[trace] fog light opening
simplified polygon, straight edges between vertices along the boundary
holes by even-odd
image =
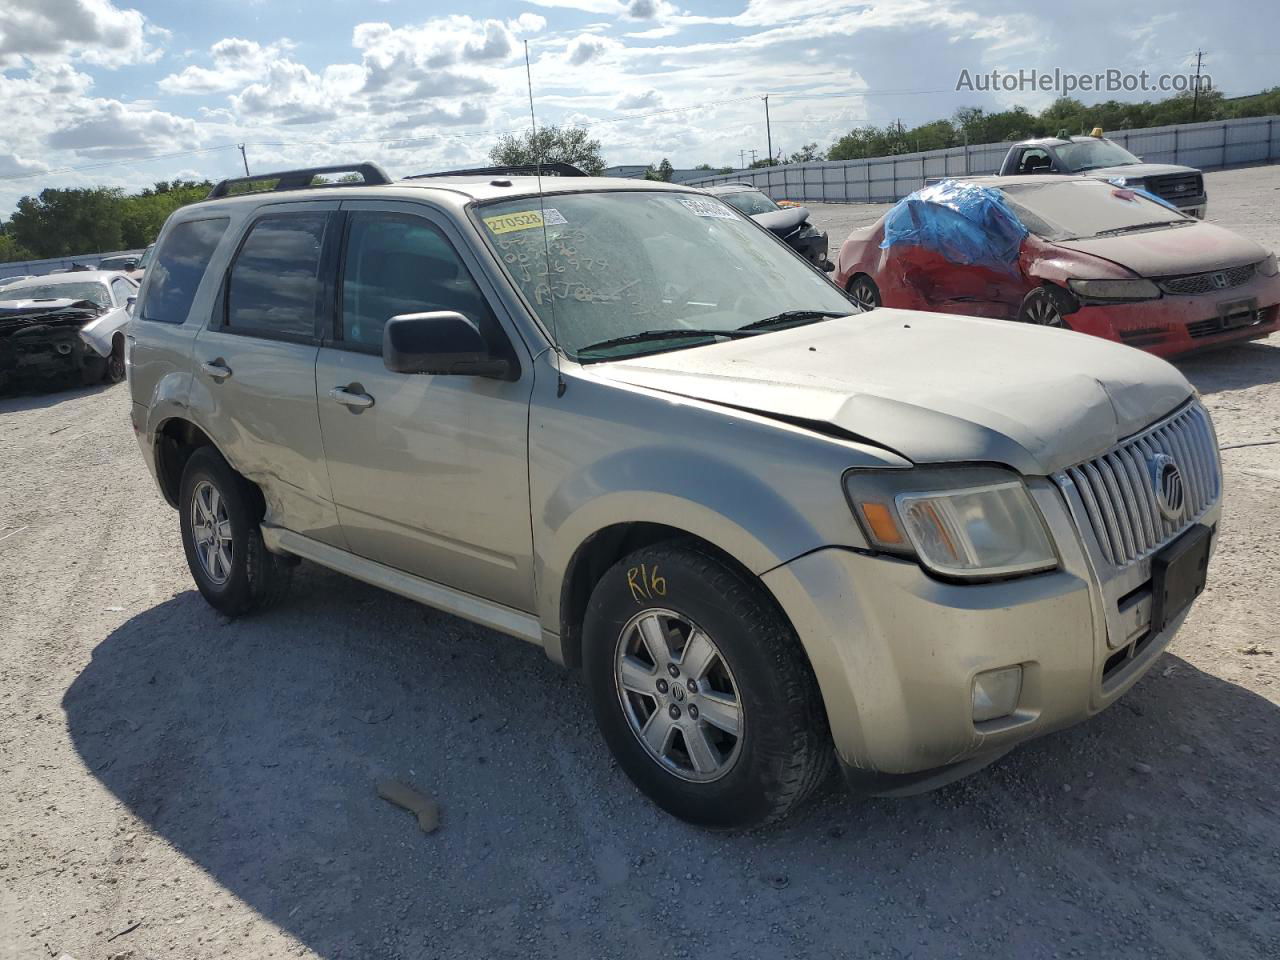
[[[974,678],[972,692],[972,714],[973,722],[977,723],[1006,717],[1016,710],[1020,698],[1023,671],[1021,665],[978,673]]]

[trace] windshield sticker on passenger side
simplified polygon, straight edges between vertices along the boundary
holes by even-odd
[[[737,220],[738,216],[722,203],[710,200],[681,198],[679,202],[696,215],[702,217]]]
[[[484,218],[484,224],[496,235],[539,227],[566,224],[568,220],[554,208],[545,208],[545,219],[542,211],[534,210],[516,212]]]

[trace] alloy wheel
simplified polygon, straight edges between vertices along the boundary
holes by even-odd
[[[1049,297],[1037,297],[1028,306],[1026,315],[1029,322],[1050,327],[1065,327],[1064,321],[1060,311]]]
[[[629,726],[648,754],[670,773],[687,781],[708,782],[720,779],[729,772],[738,758],[743,740],[745,718],[737,685],[727,662],[711,637],[682,614],[663,609],[648,609],[634,616],[622,629],[615,650],[615,685]]]
[[[232,571],[233,541],[230,520],[224,500],[216,487],[207,480],[201,480],[194,489],[190,509],[191,529],[198,561],[205,575],[213,582],[220,585],[227,582]]]
[[[875,292],[870,283],[864,278],[857,281],[850,287],[849,292],[850,297],[862,313],[875,309],[877,305]]]

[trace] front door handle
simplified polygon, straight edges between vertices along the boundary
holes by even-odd
[[[345,387],[338,386],[329,391],[330,398],[343,405],[356,409],[365,409],[374,405],[374,398],[366,393],[353,391]]]
[[[232,376],[232,371],[220,358],[216,360],[204,362],[200,365],[203,372],[215,381],[220,382]]]

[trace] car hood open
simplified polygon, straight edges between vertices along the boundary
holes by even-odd
[[[1146,353],[1086,335],[1008,322],[884,308],[875,311],[727,342],[591,366],[593,373],[620,382],[742,409],[879,446],[919,463],[992,462],[1006,464],[1026,475],[1046,475],[1094,456],[1184,403],[1193,394],[1190,385],[1174,367]]]
[[[779,237],[784,237],[796,228],[807,221],[810,214],[806,207],[782,208],[781,209],[753,215],[752,219]]]
[[[1113,236],[1061,241],[1056,241],[1058,245],[1106,259],[1125,267],[1142,277],[1164,277],[1213,271],[1257,262],[1266,258],[1267,252],[1261,245],[1240,235],[1211,223],[1195,221],[1183,226],[1176,226]]]

